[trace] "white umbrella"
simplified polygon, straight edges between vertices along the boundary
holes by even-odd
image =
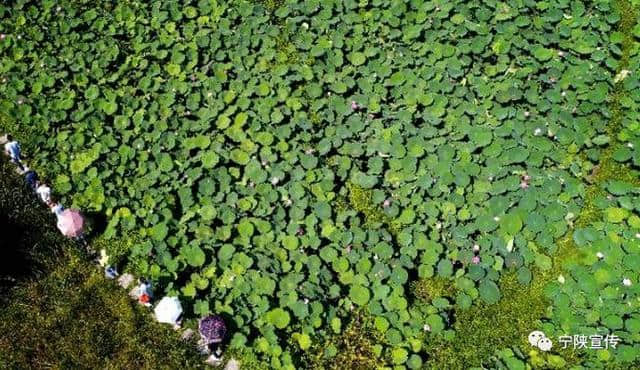
[[[164,296],[160,301],[155,308],[154,312],[157,321],[161,323],[176,324],[179,318],[183,311],[180,301],[177,297],[170,297]]]

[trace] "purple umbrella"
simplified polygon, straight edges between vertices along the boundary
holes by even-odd
[[[67,209],[62,212],[58,218],[58,223],[57,225],[62,234],[69,237],[76,237],[82,234],[84,222],[83,218],[79,212],[74,210]]]
[[[199,324],[199,332],[203,339],[205,340],[206,344],[218,343],[222,341],[226,333],[226,326],[222,317],[217,315],[213,315],[200,319]]]

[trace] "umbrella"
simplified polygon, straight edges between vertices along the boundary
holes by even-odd
[[[161,323],[176,324],[179,318],[182,313],[182,307],[178,298],[176,297],[168,297],[164,296],[160,301],[155,308],[154,312],[157,321]]]
[[[226,327],[224,321],[221,317],[217,315],[213,315],[200,319],[199,324],[199,331],[202,337],[207,344],[218,343],[222,341],[226,333]]]
[[[62,212],[58,218],[58,223],[57,225],[59,229],[65,236],[72,237],[76,237],[82,235],[84,221],[82,216],[78,211],[67,209]]]

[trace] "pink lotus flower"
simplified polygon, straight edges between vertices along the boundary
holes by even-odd
[[[523,190],[528,188],[529,186],[529,184],[527,182],[523,181],[520,184],[520,188],[523,189]]]
[[[351,107],[353,110],[357,110],[361,107],[356,103],[358,102],[352,101],[351,102]]]
[[[6,38],[6,34],[0,34],[0,40],[4,40]]]
[[[298,227],[296,234],[297,236],[301,236],[305,234],[305,233],[304,229],[300,227],[299,229]]]
[[[472,263],[476,265],[480,263],[480,257],[478,256],[474,256],[471,261]]]
[[[383,208],[388,208],[391,204],[391,199],[388,198],[384,200],[383,204]]]
[[[531,177],[529,175],[525,174],[522,176],[522,180],[524,181],[528,181],[527,182],[531,180]]]

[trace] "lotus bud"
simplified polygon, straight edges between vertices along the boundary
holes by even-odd
[[[271,180],[271,184],[275,186],[276,185],[280,182],[278,181],[280,181],[278,177],[272,177]]]
[[[488,179],[488,181],[493,181],[493,176],[489,176]]]
[[[529,111],[525,111],[524,114],[525,117],[529,117],[530,116],[530,112]]]
[[[636,233],[635,236],[636,238],[640,239],[640,233]]]
[[[565,53],[562,51],[558,51],[558,56],[561,57],[565,56]]]
[[[478,256],[473,256],[471,262],[475,265],[479,264],[480,262],[480,257]]]
[[[537,136],[539,136],[541,134],[542,130],[540,128],[536,128],[534,131],[534,135]]]
[[[285,199],[284,202],[285,206],[290,206],[292,203],[291,199]]]
[[[564,97],[566,96],[566,91],[562,91],[561,96]]]
[[[492,219],[496,222],[500,221],[500,217],[496,216]]]
[[[309,27],[308,23],[304,22],[303,21],[302,26],[304,29],[308,29]]]
[[[309,302],[309,299],[307,298],[304,299],[304,303],[306,306]]]
[[[24,100],[23,102],[23,99],[19,99],[16,101],[18,102],[16,103],[20,105],[23,104]]]
[[[60,12],[62,9],[59,5],[56,9],[57,12]]]
[[[19,41],[21,39],[21,35],[18,35],[17,38]]]
[[[430,332],[431,330],[431,329],[430,325],[426,324],[424,324],[423,329],[426,332]]]
[[[208,92],[207,95],[207,97],[212,97],[213,93],[212,92]]]
[[[474,250],[472,251],[476,253],[480,251],[480,246],[478,244],[474,244],[472,249]]]
[[[262,160],[261,162],[262,166],[265,166],[269,163],[265,160]]]
[[[628,287],[632,285],[632,283],[630,279],[626,278],[624,278],[623,281],[623,285]]]
[[[633,143],[629,142],[628,144],[627,142],[627,147],[629,148],[633,148],[634,147]]]
[[[374,258],[373,256],[374,260],[378,260],[378,258],[379,258],[377,254],[374,254]]]
[[[596,255],[598,259],[602,259],[604,258],[604,254],[601,252],[597,252]]]

